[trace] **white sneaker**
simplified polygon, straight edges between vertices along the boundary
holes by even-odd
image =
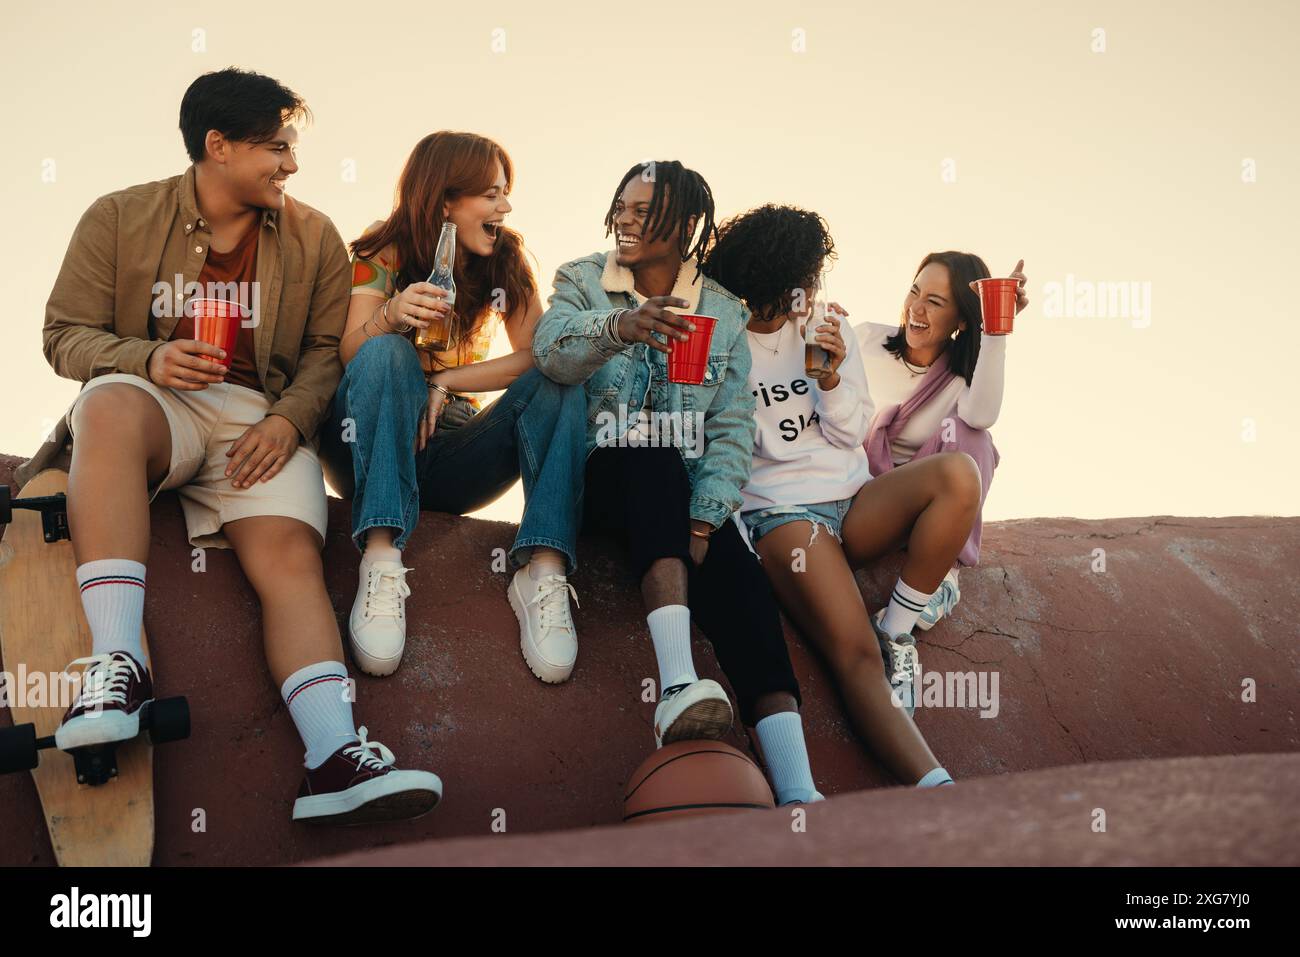
[[[363,556],[360,567],[359,586],[349,620],[349,635],[354,656],[361,671],[374,676],[385,676],[395,672],[401,662],[406,636],[406,622],[404,612],[404,599],[410,595],[410,589],[405,580],[406,573],[411,571],[399,562],[385,561],[368,561]]]
[[[891,694],[895,705],[902,708],[910,718],[914,716],[917,693],[916,682],[920,663],[915,638],[910,632],[891,636],[883,630],[883,621],[886,609],[882,608],[870,618],[885,662],[886,676],[892,688]]]
[[[732,708],[726,693],[718,683],[710,679],[701,679],[689,684],[677,685],[664,689],[656,709],[654,728],[657,748],[681,740],[716,739],[723,737],[732,727]]]
[[[926,607],[919,615],[917,625],[924,631],[928,631],[941,619],[951,615],[953,609],[960,600],[960,590],[958,585],[957,570],[953,567],[945,576],[938,589],[931,598]]]
[[[535,581],[525,566],[517,570],[508,588],[508,598],[520,624],[521,652],[531,671],[544,682],[557,683],[565,681],[572,673],[577,653],[576,631],[571,617],[568,600],[571,595],[577,604],[576,594],[564,575],[554,574],[545,575]]]

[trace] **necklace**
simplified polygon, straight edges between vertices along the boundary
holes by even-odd
[[[899,357],[905,366],[914,377],[924,374],[928,370],[929,366],[920,366],[920,368],[915,368],[908,361],[903,353],[900,353]]]
[[[770,352],[775,356],[778,355],[779,349],[779,345],[776,347],[770,347],[759,341],[757,334],[751,330],[747,330],[751,340],[762,348]]]

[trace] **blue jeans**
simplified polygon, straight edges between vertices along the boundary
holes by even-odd
[[[334,399],[330,422],[322,430],[321,457],[332,484],[344,495],[351,491],[353,539],[360,548],[370,527],[396,528],[394,544],[402,549],[417,523],[419,509],[465,514],[492,503],[522,477],[526,505],[510,555],[517,565],[527,562],[527,550],[540,545],[564,552],[571,572],[576,566],[576,538],[581,518],[585,460],[586,397],[583,387],[556,384],[534,367],[514,381],[499,398],[459,428],[438,428],[418,455],[414,450],[419,424],[427,406],[428,391],[415,347],[400,335],[382,335],[365,341],[346,368]]]

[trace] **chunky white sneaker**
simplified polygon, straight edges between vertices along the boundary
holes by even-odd
[[[914,715],[915,707],[917,673],[920,665],[914,637],[910,632],[892,636],[886,635],[881,626],[886,609],[882,608],[872,618],[872,624],[885,661],[886,675],[892,687],[892,694],[895,704],[903,708],[910,718]]]
[[[401,662],[406,636],[406,622],[403,603],[411,591],[404,578],[409,570],[399,562],[385,561],[367,561],[363,556],[360,567],[359,586],[349,620],[349,635],[355,660],[362,671],[374,676],[385,676],[395,672]]]
[[[571,616],[568,601],[570,595],[577,604],[576,593],[563,575],[549,573],[534,581],[526,567],[517,570],[508,588],[508,598],[520,624],[521,652],[531,671],[544,682],[553,683],[563,682],[571,675],[577,655],[576,631]]]
[[[958,585],[957,572],[955,568],[949,570],[938,589],[918,617],[917,625],[923,630],[928,631],[944,617],[951,615],[953,609],[960,599],[960,591]]]
[[[692,683],[672,686],[664,690],[656,709],[654,728],[657,748],[681,740],[716,739],[723,737],[732,727],[732,708],[726,693],[718,683],[710,679],[701,679]]]

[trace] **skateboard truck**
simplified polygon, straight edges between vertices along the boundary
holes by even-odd
[[[189,738],[190,732],[190,715],[186,697],[180,696],[150,700],[143,706],[139,731],[147,732],[153,745]],[[39,751],[57,748],[55,735],[36,737],[34,724],[27,723],[0,730],[0,774],[35,769],[39,762]],[[132,739],[74,748],[67,752],[73,759],[78,783],[94,787],[104,784],[118,775],[117,747]]]
[[[50,543],[70,539],[67,516],[66,494],[62,493],[50,496],[12,499],[9,486],[0,486],[0,525],[8,525],[12,520],[13,509],[18,508],[34,510],[41,512],[44,541]]]

